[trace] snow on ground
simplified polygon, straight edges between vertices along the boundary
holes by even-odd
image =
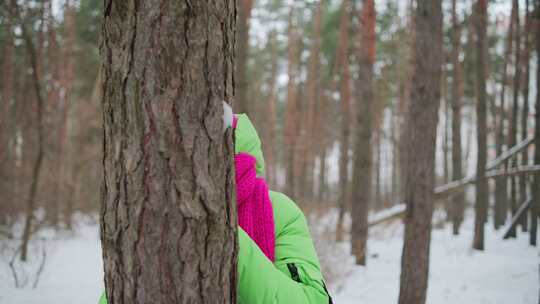
[[[473,234],[473,215],[469,213],[459,236],[453,236],[449,225],[442,229],[434,229],[432,235],[427,304],[460,303],[458,304],[539,303],[539,258],[538,249],[528,245],[528,234],[520,233],[517,239],[502,241],[502,231],[495,231],[489,223],[486,227],[486,250],[482,252],[471,250]],[[403,230],[402,226],[397,223],[381,231],[378,227],[372,230],[368,246],[368,267],[354,266],[351,256],[347,261],[352,269],[350,275],[342,283],[333,286],[335,302],[340,304],[359,303],[381,304],[397,303],[399,292],[399,280]],[[348,253],[348,244],[341,243],[340,247]]]
[[[47,237],[46,245],[47,257],[42,273],[36,288],[32,289],[32,283],[35,277],[36,267],[27,267],[26,273],[30,283],[25,288],[15,288],[13,277],[4,256],[0,262],[0,304],[61,304],[65,303],[96,304],[103,287],[103,276],[101,250],[98,231],[98,224],[94,221],[90,223],[79,223],[76,234],[56,234],[52,237]],[[39,251],[31,257],[39,261],[41,253]]]
[[[473,225],[470,213],[459,237],[452,237],[450,227],[434,230],[432,236],[430,275],[427,304],[457,303],[461,304],[538,303],[539,289],[539,249],[528,246],[528,235],[520,234],[517,240],[502,241],[502,232],[495,232],[488,224],[486,231],[486,252],[478,252],[471,249]],[[0,304],[70,303],[95,304],[103,287],[103,275],[97,223],[80,222],[74,235],[44,233],[46,240],[47,260],[37,287],[32,289],[32,275],[38,267],[28,268],[27,275],[30,283],[24,288],[15,288],[13,278],[7,263],[6,250],[0,262]],[[402,226],[398,222],[374,229],[370,231],[368,267],[354,266],[352,257],[348,253],[348,243],[330,244],[317,240],[318,247],[324,246],[327,251],[321,252],[324,269],[333,269],[331,287],[335,303],[340,304],[356,303],[383,304],[397,303],[399,288],[400,261],[402,246]],[[333,221],[324,216],[317,218],[309,217],[315,235],[321,235],[317,228],[331,225]],[[36,248],[34,258],[40,255]]]

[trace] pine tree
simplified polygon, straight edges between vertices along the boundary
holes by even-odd
[[[412,82],[411,95],[406,126],[406,134],[404,139],[408,146],[406,153],[405,170],[405,191],[404,195],[406,204],[405,225],[405,237],[401,263],[402,267],[401,272],[399,300],[399,304],[425,304],[428,279],[431,225],[434,199],[433,193],[435,178],[435,154],[439,101],[441,97],[442,51],[442,9],[440,0],[430,0],[428,1],[418,1],[414,13],[415,35],[413,52],[414,64],[414,72],[412,76]]]
[[[236,237],[237,233],[236,204],[234,199],[233,148],[231,129],[223,130],[223,100],[231,102],[234,97],[233,73],[234,69],[235,0],[223,0],[206,2],[134,1],[107,0],[105,4],[100,52],[102,57],[103,161],[101,207],[101,236],[107,297],[108,303],[236,303]]]

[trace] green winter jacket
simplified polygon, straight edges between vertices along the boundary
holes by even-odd
[[[270,191],[270,198],[272,203],[275,225],[275,262],[273,263],[269,260],[244,230],[238,227],[239,250],[238,263],[239,280],[238,285],[238,304],[326,304],[332,302],[325,285],[320,266],[304,215],[292,200],[282,193]],[[255,129],[245,114],[237,116],[238,120],[235,132],[235,153],[244,152],[252,155],[257,159],[256,168],[259,175],[264,174],[264,160],[260,140]],[[98,304],[107,304],[104,292]]]

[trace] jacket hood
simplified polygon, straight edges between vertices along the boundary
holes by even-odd
[[[243,152],[252,155],[256,160],[256,169],[257,175],[261,176],[264,175],[264,159],[262,149],[261,141],[255,128],[251,122],[246,114],[236,114],[237,121],[235,131],[235,154]]]

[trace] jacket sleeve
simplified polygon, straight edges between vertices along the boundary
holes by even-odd
[[[98,304],[107,304],[107,300],[106,296],[105,291],[103,291],[99,300]]]
[[[281,193],[271,192],[270,194],[273,205],[276,209],[275,216],[277,234],[275,247],[276,261],[272,264],[248,235],[239,227],[239,258],[238,262],[239,280],[238,288],[240,304],[278,304],[287,303],[310,304],[323,304],[332,303],[328,293],[320,270],[320,266],[304,215],[294,202]]]

